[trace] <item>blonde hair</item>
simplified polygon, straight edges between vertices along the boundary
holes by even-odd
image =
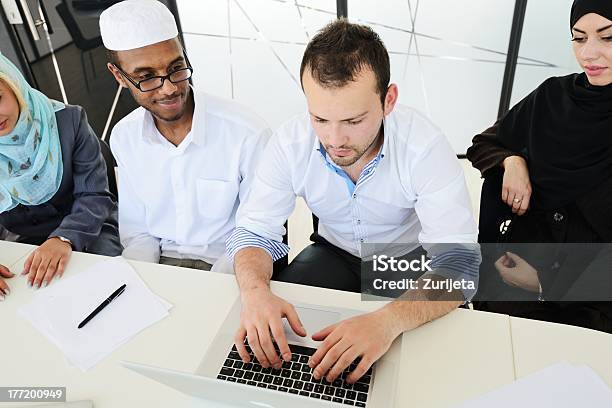
[[[0,81],[2,82],[12,91],[16,98],[21,111],[27,111],[28,109],[27,105],[23,96],[23,94],[20,89],[15,83],[8,75],[3,72],[0,72]]]

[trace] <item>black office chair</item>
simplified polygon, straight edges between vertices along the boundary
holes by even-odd
[[[317,233],[318,229],[319,220],[317,216],[313,214],[312,214],[313,232],[313,233]]]
[[[88,78],[85,66],[84,54],[88,53],[94,78],[97,76],[93,59],[92,50],[102,45],[102,41],[101,36],[88,39],[84,37],[77,22],[74,18],[70,10],[66,4],[62,2],[55,7],[57,11],[73,40],[75,45],[81,52],[81,64],[87,91],[90,90]]]
[[[109,191],[116,197],[118,197],[118,193],[117,182],[115,172],[116,162],[108,144],[104,140],[98,139],[100,144],[101,152],[103,156],[107,169],[107,174],[109,187]]]
[[[273,277],[275,276],[288,266],[288,255],[286,255],[273,263]],[[286,232],[284,236],[283,234],[283,243],[287,245],[288,245],[288,236],[289,232],[288,227],[288,221],[286,221],[284,225]]]

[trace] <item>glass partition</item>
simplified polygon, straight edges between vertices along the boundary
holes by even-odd
[[[527,95],[547,78],[553,76],[561,76],[580,71],[580,67],[575,60],[572,50],[571,35],[569,24],[570,11],[573,0],[533,0],[528,2],[525,17],[516,72],[511,100],[513,105],[519,101]]]

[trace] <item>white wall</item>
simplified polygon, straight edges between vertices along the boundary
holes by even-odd
[[[413,0],[349,1],[349,16],[353,21],[371,25],[380,35],[391,54],[392,68],[392,81],[398,83],[400,91],[400,103],[415,107],[423,112],[443,130],[458,154],[465,152],[475,134],[485,128],[495,120],[499,101],[512,18],[514,0]]]
[[[297,8],[293,2],[270,0],[178,0],[178,5],[187,51],[194,68],[194,83],[211,93],[235,99],[251,107],[266,119],[272,127],[276,127],[289,118],[303,111],[305,104],[299,83],[299,67],[303,50],[311,35],[317,30],[335,18],[335,1],[310,1],[300,0],[301,4],[308,4],[317,10],[304,7]]]
[[[570,11],[573,0],[533,0],[528,2],[521,43],[520,52],[521,58],[517,67],[512,98],[513,105],[527,95],[548,77],[565,75],[574,72],[579,72],[580,68],[575,59],[572,51],[571,34],[569,24]]]
[[[349,0],[349,18],[353,21],[371,25],[381,36],[391,54],[392,80],[400,86],[400,102],[415,107],[428,115],[445,133],[458,153],[464,153],[473,135],[495,121],[514,6],[514,0]],[[305,45],[315,32],[336,17],[335,0],[178,0],[178,6],[187,49],[195,69],[194,81],[209,92],[236,99],[254,108],[274,127],[304,109],[305,105],[299,83],[299,66]]]

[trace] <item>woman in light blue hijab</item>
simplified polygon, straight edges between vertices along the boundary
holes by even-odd
[[[29,85],[21,73],[7,58],[0,54],[0,227],[3,236],[19,242],[41,245],[26,259],[22,272],[27,275],[28,283],[37,288],[50,282],[54,276],[61,276],[73,250],[84,251],[113,256],[122,253],[118,237],[115,197],[109,192],[106,168],[100,149],[100,143],[89,125],[82,107],[66,105],[50,99]],[[8,278],[14,275],[4,266],[0,265],[0,301],[10,292],[2,277]]]
[[[59,189],[63,173],[59,135],[55,113],[65,108],[64,104],[51,100],[37,90],[30,87],[16,68],[4,57],[0,55],[0,78],[15,96],[16,104],[4,104],[6,112],[0,111],[0,120],[5,112],[6,119],[0,125],[0,143],[0,213],[9,210],[20,204],[29,205],[37,205],[48,201]]]

